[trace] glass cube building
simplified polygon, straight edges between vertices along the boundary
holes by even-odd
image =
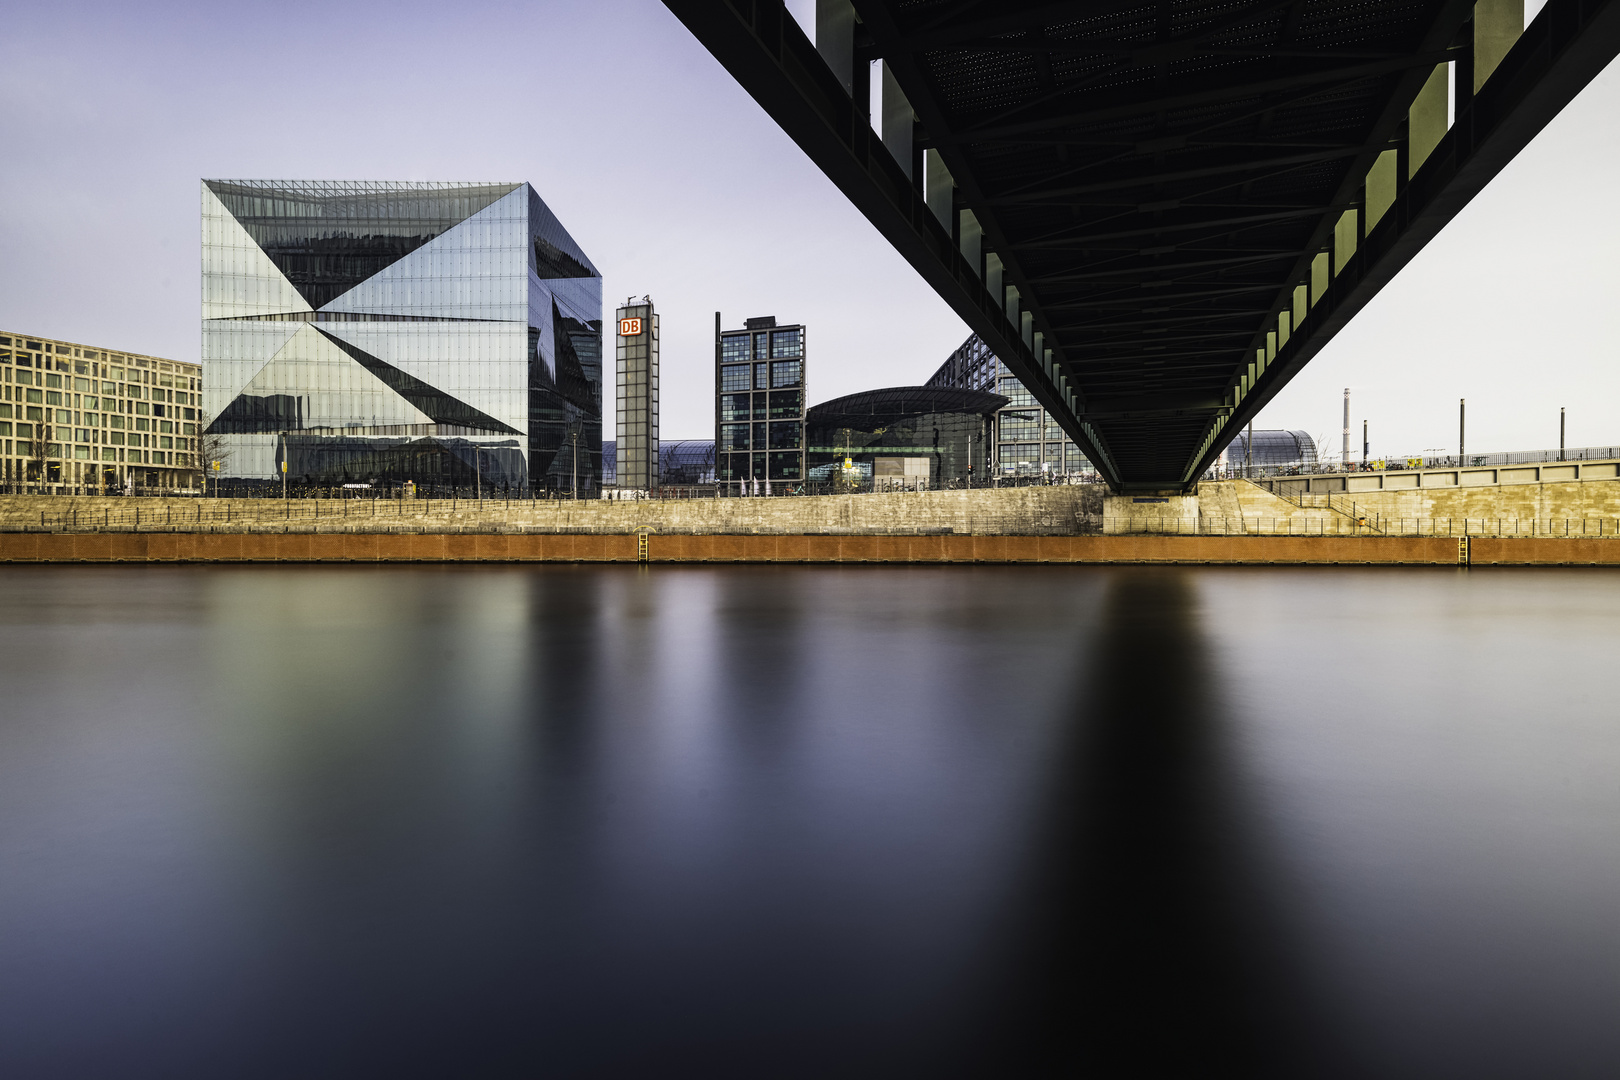
[[[224,476],[247,480],[279,480],[284,462],[289,479],[302,483],[378,482],[468,486],[479,473],[487,489],[571,488],[576,471],[583,491],[599,486],[601,473],[602,298],[600,274],[529,184],[205,180],[202,185],[202,353],[207,431],[224,437]]]

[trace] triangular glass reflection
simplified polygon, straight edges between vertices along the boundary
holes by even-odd
[[[313,309],[318,309],[517,188],[520,184],[456,185],[379,182],[374,184],[205,180],[205,184]]]

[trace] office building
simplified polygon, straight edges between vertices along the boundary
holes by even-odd
[[[644,296],[641,302],[628,302],[617,310],[616,359],[616,483],[621,488],[651,490],[659,486],[659,336],[658,317],[649,298]]]
[[[975,334],[950,356],[925,385],[996,392],[1008,400],[995,417],[995,436],[992,469],[1004,476],[1062,475],[1071,476],[1092,472],[1090,465],[1078,448],[1004,365]]]
[[[202,375],[200,365],[66,341],[0,331],[0,478],[8,485],[24,484],[97,491],[122,490],[131,484],[143,489],[194,488],[198,481],[198,400]]]
[[[479,476],[484,490],[593,489],[600,480],[602,277],[530,185],[393,182],[208,180],[202,183],[203,396],[209,427],[227,443],[226,476],[270,482],[284,470],[298,483],[413,482],[422,487],[471,487]]]
[[[984,391],[932,386],[909,386],[864,391],[810,407],[806,420],[807,463],[810,480],[832,480],[847,460],[877,487],[910,490],[964,484],[972,477],[984,477],[996,414],[1006,403],[1005,397]]]
[[[777,482],[799,483],[805,476],[805,414],[807,337],[804,325],[778,326],[775,317],[749,318],[741,330],[722,331],[721,315],[717,311],[715,321],[716,341],[716,476],[722,487],[739,494]]]

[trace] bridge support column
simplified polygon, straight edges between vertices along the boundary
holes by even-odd
[[[1473,22],[1474,30],[1472,90],[1477,93],[1521,35],[1524,28],[1524,0],[1476,0]]]
[[[970,210],[961,210],[959,216],[959,249],[963,257],[973,269],[975,275],[983,278],[985,272],[982,251],[982,240],[983,230],[975,214]]]
[[[1353,208],[1344,212],[1335,226],[1333,272],[1335,276],[1342,271],[1344,267],[1354,255],[1357,249],[1359,212]]]
[[[1411,105],[1408,115],[1408,178],[1415,174],[1444,136],[1448,128],[1448,115],[1450,96],[1449,65],[1441,64],[1435,68]]]
[[[1368,173],[1365,184],[1366,196],[1366,209],[1365,234],[1370,234],[1379,221],[1396,200],[1398,189],[1398,151],[1391,149],[1381,153]]]
[[[1311,269],[1310,303],[1314,306],[1326,292],[1329,284],[1330,276],[1330,256],[1328,252],[1321,252],[1312,260]]]
[[[855,10],[849,0],[816,0],[816,48],[846,92],[853,94]]]
[[[924,152],[924,178],[925,202],[948,234],[953,226],[951,220],[954,201],[954,183],[938,151],[931,148]]]
[[[913,166],[913,141],[915,114],[887,63],[881,65],[881,95],[882,141],[907,178],[915,181]]]

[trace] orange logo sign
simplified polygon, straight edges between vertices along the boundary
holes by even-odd
[[[633,318],[625,318],[620,320],[620,325],[619,334],[626,337],[635,336],[640,336],[642,333],[642,318],[637,317]]]

